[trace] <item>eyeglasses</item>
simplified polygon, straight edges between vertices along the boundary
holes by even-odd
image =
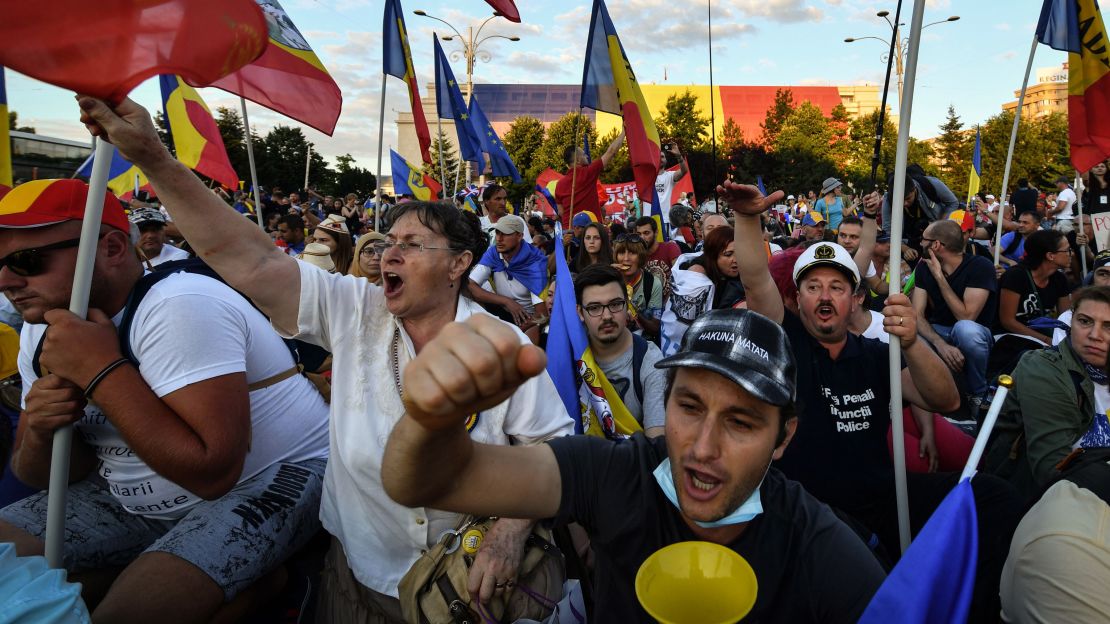
[[[627,301],[623,299],[617,299],[605,304],[597,303],[593,303],[582,307],[590,317],[598,317],[602,315],[603,310],[608,310],[610,314],[615,315],[626,310]]]
[[[634,244],[644,245],[645,244],[642,238],[637,234],[631,234],[627,233],[617,236],[614,240],[615,243]]]
[[[1054,250],[1053,254],[1054,253],[1068,253],[1070,254],[1074,252],[1070,246],[1067,248]]]
[[[384,241],[374,243],[370,246],[375,254],[382,255],[390,249],[395,247],[403,255],[410,255],[410,252],[415,251],[423,252],[430,250],[439,250],[456,252],[460,252],[464,250],[451,247],[441,247],[425,245],[424,243],[409,243],[397,241]]]
[[[937,239],[932,239],[922,237],[921,242],[923,245],[927,244],[931,244],[932,242],[936,242]]]
[[[45,268],[45,259],[44,252],[70,248],[79,246],[80,238],[74,238],[34,248],[15,251],[0,260],[0,268],[5,266],[18,276],[29,277],[41,274]],[[103,234],[98,237],[103,238]]]
[[[382,252],[381,250],[375,248],[375,244],[368,244],[361,249],[359,253],[360,256],[369,256],[376,255],[380,256]]]

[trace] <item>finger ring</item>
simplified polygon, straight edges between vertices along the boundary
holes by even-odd
[[[508,585],[508,581],[504,583],[495,583],[494,587],[496,588],[494,589],[503,589]]]
[[[903,322],[904,318],[900,316],[899,319],[898,325],[901,326],[903,325]]]

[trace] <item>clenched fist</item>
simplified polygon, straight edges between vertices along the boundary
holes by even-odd
[[[524,343],[511,326],[490,316],[478,314],[461,323],[450,323],[436,336],[403,371],[403,395],[407,414],[426,428],[432,430],[443,430],[462,425],[466,416],[502,403],[526,380],[542,372],[546,364],[546,357],[543,351],[529,343]]]

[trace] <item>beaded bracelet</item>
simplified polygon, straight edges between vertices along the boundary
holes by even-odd
[[[130,361],[128,358],[122,357],[109,364],[96,375],[89,383],[84,390],[84,395],[86,399],[90,399],[92,394],[95,389],[111,372]]]

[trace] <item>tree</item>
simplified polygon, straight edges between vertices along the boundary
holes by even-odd
[[[336,195],[344,195],[348,193],[354,193],[361,198],[368,198],[377,190],[376,176],[368,170],[354,165],[355,159],[349,154],[345,154],[336,158],[337,165],[335,179],[329,194]],[[311,186],[323,188],[323,185],[311,184]]]
[[[1043,190],[1054,189],[1054,180],[1061,175],[1070,177],[1074,172],[1069,159],[1068,124],[1066,114],[1056,113],[1043,118],[1033,118],[1023,117],[1017,137],[1009,180],[1011,193],[1018,178],[1026,178],[1035,186]],[[1013,111],[1006,111],[992,117],[982,124],[982,191],[997,194],[1001,189],[1006,157],[1013,120]]]
[[[782,125],[790,115],[795,107],[791,90],[786,89],[777,89],[772,106],[767,110],[764,122],[761,123],[763,145],[773,145]]]
[[[215,120],[231,165],[238,175],[240,180],[250,180],[249,160],[246,147],[245,130],[240,114],[233,109],[226,107],[217,107]],[[252,135],[252,141],[259,141],[258,135]]]
[[[37,133],[35,127],[25,126],[20,127],[18,123],[18,113],[15,111],[8,111],[9,125],[9,130],[30,133],[32,134]]]
[[[256,160],[261,186],[268,189],[276,186],[287,192],[301,190],[304,181],[307,152],[310,146],[300,128],[277,125],[256,145]],[[334,180],[334,174],[317,150],[311,152],[310,176],[325,183],[316,185],[324,189]]]
[[[516,118],[511,124],[502,141],[507,152],[523,178],[520,183],[513,183],[508,178],[501,183],[507,188],[509,202],[515,206],[522,206],[524,201],[534,192],[534,178],[530,178],[528,173],[532,168],[534,158],[544,141],[545,130],[543,123],[539,119],[529,116],[522,116]]]
[[[794,189],[798,191],[819,190],[824,178],[840,176],[837,164],[832,159],[831,148],[833,133],[828,121],[818,107],[808,102],[803,102],[783,121],[772,145],[776,166],[769,172],[782,188]]]
[[[567,171],[567,165],[564,158],[564,151],[571,146],[581,146],[583,141],[583,130],[591,137],[595,133],[593,125],[587,117],[577,112],[570,112],[561,117],[549,126],[542,144],[535,154],[531,164],[524,176],[530,179],[534,179],[548,167],[560,172]],[[591,154],[596,158],[601,154]]]
[[[459,164],[459,158],[453,144],[443,131],[439,129],[430,149],[431,163],[425,163],[422,167],[422,173],[432,177],[443,185],[445,194],[449,192],[453,186]],[[440,154],[443,154],[443,172],[440,167]],[[464,176],[466,172],[461,172],[459,176]]]
[[[722,127],[720,137],[717,142],[718,146],[719,157],[727,161],[731,159],[732,155],[745,147],[745,142],[742,130],[738,124],[730,117],[727,117]]]
[[[964,130],[964,126],[952,105],[949,105],[945,122],[939,126],[941,133],[934,142],[934,151],[937,162],[937,167],[941,178],[960,200],[966,197],[967,191],[968,173],[970,169],[971,153],[973,145]]]
[[[703,146],[709,134],[709,119],[700,113],[697,109],[697,98],[688,88],[682,95],[669,95],[661,116],[655,121],[661,141],[665,142],[676,141],[684,151],[698,150]]]
[[[631,181],[633,176],[629,152],[625,143],[616,153],[603,170],[600,177],[600,182],[610,184]],[[619,133],[620,129],[614,128],[605,136],[598,139],[592,149],[593,158],[599,158],[604,151],[615,140]]]

